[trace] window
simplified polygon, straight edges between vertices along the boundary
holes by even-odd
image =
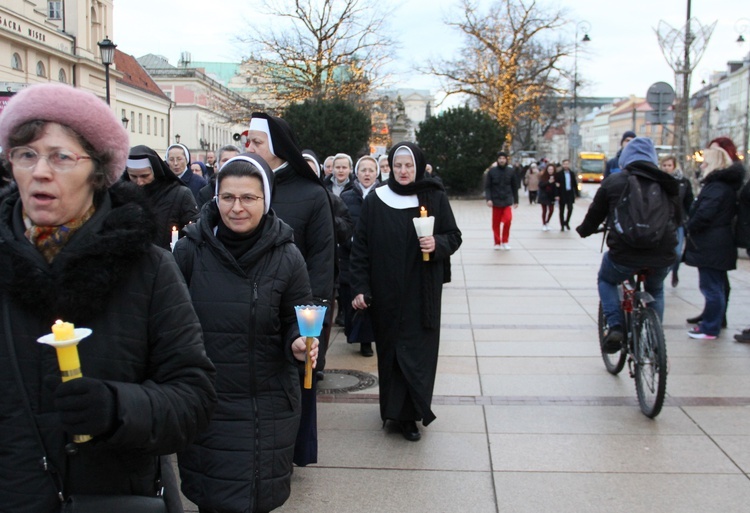
[[[11,61],[11,65],[12,69],[21,71],[23,70],[23,66],[20,55],[18,53],[14,53],[12,56]]]
[[[161,122],[161,137],[164,137],[164,120],[162,117]]]
[[[59,71],[58,76],[58,81],[61,83],[67,83],[67,79],[66,75],[65,70],[61,68]]]
[[[146,120],[146,131],[147,135],[150,135],[151,133],[151,119],[150,115],[147,115]]]
[[[48,1],[48,18],[52,20],[62,20],[62,0],[59,1]]]
[[[143,133],[142,126],[143,119],[142,118],[142,113],[139,113],[138,116],[138,133],[142,134]]]
[[[131,133],[135,133],[135,116],[134,111],[131,111],[130,114],[130,121]]]
[[[153,121],[154,121],[153,128],[153,132],[155,136],[158,134],[157,128],[158,128],[157,124],[157,120],[156,116],[154,116]]]
[[[38,61],[37,65],[36,66],[36,75],[40,77],[46,77],[46,70],[44,65],[42,61]]]

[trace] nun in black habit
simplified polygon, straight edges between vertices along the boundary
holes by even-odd
[[[325,354],[330,333],[334,287],[334,273],[335,241],[333,212],[328,194],[321,181],[311,170],[301,152],[297,138],[289,124],[280,118],[263,113],[253,113],[248,134],[248,151],[260,155],[274,171],[275,181],[271,206],[280,219],[290,225],[294,231],[294,241],[306,262],[314,303],[328,307],[320,342],[317,364],[318,372],[325,368]],[[317,434],[316,401],[317,379],[313,379],[312,390],[302,389],[302,416],[294,454],[294,463],[301,466],[317,462]]]
[[[370,308],[375,334],[378,364],[381,419],[397,422],[406,440],[417,441],[421,436],[415,422],[421,420],[425,427],[435,419],[431,406],[439,349],[442,285],[450,280],[450,256],[461,246],[462,238],[443,187],[438,181],[425,175],[425,159],[420,147],[403,141],[393,147],[387,157],[392,172],[386,185],[378,188],[364,200],[354,236],[350,266],[353,299],[352,306],[356,309]],[[421,206],[435,219],[433,236],[417,238],[413,219],[419,217]],[[429,261],[423,261],[422,252],[429,253]]]
[[[170,169],[154,150],[144,145],[139,145],[131,148],[126,165],[126,170],[122,177],[122,181],[130,181],[139,185],[148,198],[154,214],[156,227],[153,243],[170,251],[171,233],[173,226],[180,230],[191,222],[197,220],[199,210],[194,197],[190,190]]]

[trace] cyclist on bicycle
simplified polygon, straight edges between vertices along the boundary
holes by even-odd
[[[664,305],[663,282],[677,258],[675,248],[677,243],[676,230],[682,217],[681,207],[679,203],[679,184],[672,176],[660,170],[653,142],[649,138],[636,137],[622,151],[618,165],[623,172],[610,175],[602,182],[582,223],[575,229],[582,238],[600,231],[599,226],[607,219],[607,245],[609,249],[603,256],[597,280],[600,300],[609,329],[602,341],[602,351],[611,354],[620,351],[624,338],[624,319],[619,300],[617,286],[640,270],[646,269],[645,289],[654,299],[654,309],[661,320],[663,316]],[[669,222],[659,241],[648,247],[632,247],[614,227],[615,210],[631,175],[643,179],[657,182],[665,193],[670,206],[667,214]]]

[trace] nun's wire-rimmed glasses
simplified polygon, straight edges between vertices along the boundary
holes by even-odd
[[[61,149],[56,150],[46,155],[39,154],[34,149],[27,147],[16,147],[9,150],[8,158],[14,168],[29,170],[34,168],[42,158],[47,160],[49,167],[54,171],[62,173],[72,171],[76,166],[79,160],[93,159],[91,156],[83,155],[79,155],[72,151]]]
[[[236,201],[239,200],[240,204],[244,207],[252,207],[258,200],[262,200],[265,198],[261,196],[256,196],[251,194],[247,194],[240,196],[235,196],[231,194],[222,194],[218,196],[219,201],[223,206],[228,207],[233,207]]]

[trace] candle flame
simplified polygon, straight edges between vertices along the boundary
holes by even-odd
[[[59,319],[55,321],[55,323],[56,325],[63,324],[63,321]]]
[[[177,231],[177,230],[176,226],[173,226],[172,231]]]

